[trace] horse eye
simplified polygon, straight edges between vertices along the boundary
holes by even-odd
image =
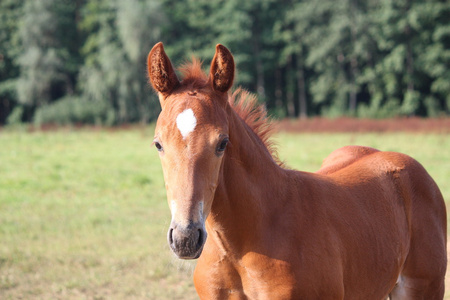
[[[229,140],[230,139],[226,138],[222,140],[218,146],[216,151],[217,151],[218,154],[220,154],[225,151],[227,145],[229,141]]]
[[[158,151],[162,151],[163,149],[162,145],[158,142],[154,142],[155,146],[156,147]]]

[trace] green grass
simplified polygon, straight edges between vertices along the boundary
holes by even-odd
[[[153,128],[124,131],[66,131],[28,133],[17,131],[0,131],[0,299],[197,299],[192,282],[193,263],[179,261],[171,254],[166,242],[166,233],[170,218],[159,160],[156,151],[151,147]],[[441,188],[446,200],[450,199],[450,140],[448,135],[418,134],[296,134],[277,134],[280,156],[289,166],[308,171],[318,170],[323,158],[336,148],[349,144],[358,144],[408,153],[419,160],[433,176]]]
[[[91,132],[84,131],[76,132],[37,133],[29,134],[13,132],[0,132],[0,260],[0,299],[12,298],[67,299],[89,298],[106,299],[144,298],[151,299],[195,299],[191,277],[191,265],[174,260],[167,245],[165,236],[170,217],[165,198],[164,185],[158,157],[150,146],[152,141],[152,129],[109,133],[105,131]]]

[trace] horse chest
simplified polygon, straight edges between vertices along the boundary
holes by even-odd
[[[246,295],[247,295],[252,299],[292,299],[293,294],[296,284],[295,276],[290,265],[283,261],[277,261],[273,259],[265,259],[260,257],[257,254],[252,263],[244,265],[239,268],[240,279]]]
[[[200,260],[195,273],[195,281],[196,287],[201,299],[243,299],[247,298],[252,299],[295,299],[296,279],[293,271],[290,265],[283,261],[278,261],[256,253],[246,254],[240,261],[231,261],[227,259],[222,259],[213,263],[211,261],[207,263]]]
[[[325,278],[319,280],[314,276],[302,276],[301,280],[291,267],[285,263],[269,262],[262,264],[260,259],[258,267],[244,265],[234,266],[229,262],[219,264],[208,268],[205,266],[197,266],[195,279],[197,291],[201,299],[326,299],[341,299],[343,294],[343,287],[340,282],[330,281]]]

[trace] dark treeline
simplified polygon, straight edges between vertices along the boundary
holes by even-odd
[[[237,83],[257,94],[274,116],[282,117],[332,116],[350,116],[380,118],[398,116],[447,116],[450,112],[450,5],[449,0],[304,0],[126,0],[0,0],[0,124],[25,122],[65,124],[69,123],[120,124],[130,122],[150,122],[159,114],[159,105],[154,93],[150,90],[146,75],[146,56],[156,42],[163,41],[168,54],[176,66],[194,55],[202,58],[207,68],[217,43],[225,44],[234,54],[237,66]]]

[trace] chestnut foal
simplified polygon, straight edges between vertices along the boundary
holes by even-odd
[[[417,161],[403,154],[356,146],[344,147],[332,153],[317,173],[301,172],[283,168],[272,151],[268,139],[269,128],[265,110],[257,106],[254,98],[241,90],[229,95],[233,82],[235,69],[233,57],[226,47],[217,45],[208,76],[202,72],[200,63],[196,60],[182,68],[183,80],[179,80],[161,43],[157,43],[148,55],[148,70],[151,83],[158,94],[162,110],[156,125],[154,143],[160,155],[172,219],[168,235],[169,246],[177,256],[184,259],[199,258],[194,275],[196,289],[201,299],[386,299],[443,299],[446,268],[446,209],[441,193],[432,178]]]

